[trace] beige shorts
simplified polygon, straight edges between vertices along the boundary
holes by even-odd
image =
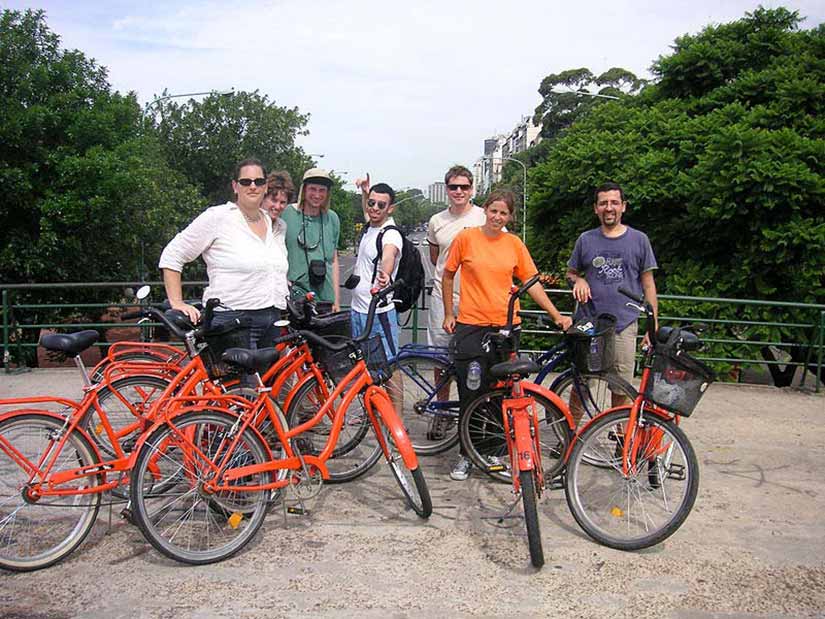
[[[447,333],[443,328],[444,313],[443,310],[443,302],[441,297],[430,296],[429,300],[428,315],[428,323],[427,338],[429,346],[433,346],[448,347],[453,335]],[[457,304],[454,308],[454,314],[457,318],[458,312]]]
[[[629,382],[633,380],[635,365],[637,344],[638,322],[634,322],[615,336],[615,348],[616,358],[615,369],[616,373]]]

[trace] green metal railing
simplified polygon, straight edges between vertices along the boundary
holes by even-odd
[[[726,363],[736,367],[749,366],[780,366],[814,368],[816,391],[820,389],[822,372],[825,361],[825,305],[819,304],[669,295],[660,295],[660,323],[702,322],[710,327],[702,339],[707,343],[748,350],[748,355],[730,356],[698,356],[705,361]],[[11,372],[13,357],[20,364],[25,361],[25,351],[37,348],[37,332],[42,329],[76,329],[89,328],[104,329],[134,327],[133,323],[90,321],[59,322],[35,320],[36,316],[44,310],[91,314],[98,314],[107,308],[136,306],[131,291],[146,283],[152,285],[156,296],[163,291],[162,281],[152,282],[122,282],[0,285],[2,297],[3,361],[6,373]],[[36,296],[46,291],[97,290],[112,289],[112,298],[120,298],[119,302],[81,303],[38,303]],[[421,315],[426,311],[428,297],[426,293],[413,311],[405,329],[414,343],[427,326],[422,324]],[[776,319],[758,320],[718,317],[719,314],[748,307],[769,309]],[[806,350],[804,360],[772,360],[749,353],[767,346],[785,351]],[[790,341],[761,339],[749,336],[748,331],[767,327],[794,333]],[[546,349],[560,333],[524,327],[523,334],[533,336]],[[682,312],[669,312],[669,308],[686,304],[710,309],[709,315],[686,315]],[[548,294],[560,304],[571,305],[569,290],[549,289]],[[207,282],[184,282],[185,290],[201,289]],[[803,372],[799,384],[805,384],[807,372]],[[31,297],[35,300],[19,300],[19,296]],[[99,342],[98,346],[107,346],[108,342]]]

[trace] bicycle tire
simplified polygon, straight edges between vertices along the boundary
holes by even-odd
[[[404,461],[393,433],[386,427],[386,423],[380,411],[382,404],[378,404],[379,409],[374,413],[376,423],[375,432],[382,434],[385,445],[384,455],[392,473],[405,499],[406,504],[421,518],[426,519],[432,514],[432,502],[428,487],[422,471],[418,465],[413,469],[409,469]]]
[[[371,469],[382,456],[381,446],[374,433],[370,431],[371,423],[364,407],[361,395],[354,399],[346,412],[338,442],[326,464],[329,474],[328,483],[340,483],[350,481],[359,477]],[[298,390],[286,413],[287,427],[294,428],[314,416],[324,403],[324,390],[319,390],[317,378],[313,377]],[[326,445],[331,429],[334,411],[315,425],[292,439],[294,448],[304,455],[319,456]],[[332,411],[336,410],[338,402],[333,404]]]
[[[525,522],[527,531],[528,545],[531,563],[535,567],[540,569],[545,563],[543,551],[538,514],[537,499],[537,492],[534,472],[530,470],[519,471],[519,479],[521,487],[521,491]]]
[[[612,407],[613,393],[620,394],[631,400],[636,398],[637,392],[633,386],[621,377],[615,374],[595,373],[583,373],[567,370],[555,379],[548,388],[556,394],[564,401],[570,404],[571,414],[576,421],[575,409],[581,410],[575,434],[588,422],[606,410]],[[592,454],[585,454],[585,459],[591,464],[598,466],[610,466]]]
[[[155,375],[136,375],[119,378],[99,390],[97,396],[99,405],[103,410],[113,429],[117,433],[124,431],[128,426],[133,424],[148,413],[152,405],[163,393],[171,381]],[[82,423],[88,434],[106,456],[113,458],[117,456],[110,439],[104,428],[98,411],[92,406]],[[118,438],[121,444],[129,439],[138,436],[143,428],[137,428],[133,432]]]
[[[510,395],[510,391],[505,389],[496,389],[479,396],[470,403],[460,422],[460,438],[467,454],[475,466],[496,480],[511,483],[511,464],[504,432],[502,416],[502,400]],[[572,436],[565,416],[550,400],[539,394],[531,394],[536,403],[536,412],[540,420],[540,434],[541,456],[545,480],[551,480],[561,472],[564,466],[564,456],[568,449]]]
[[[252,540],[262,525],[266,514],[269,493],[261,491],[230,491],[219,495],[204,493],[202,484],[223,458],[224,438],[235,425],[237,418],[221,411],[204,409],[177,416],[155,430],[144,442],[132,472],[131,495],[133,515],[136,523],[152,546],[166,556],[181,562],[196,565],[213,563],[233,556]],[[251,465],[267,462],[266,447],[257,434],[247,429],[242,433],[232,459]],[[271,473],[259,473],[231,482],[236,486],[266,484],[272,479]],[[175,477],[173,485],[158,477],[164,470],[152,471],[149,466],[152,461],[161,466],[166,465]],[[210,462],[204,463],[191,456],[194,442]],[[161,492],[153,488],[153,484],[164,487]],[[179,433],[174,433],[170,424],[174,424]]]
[[[695,453],[685,434],[673,421],[665,420],[653,414],[647,414],[633,432],[629,449],[643,454],[641,460],[636,456],[627,476],[623,473],[622,447],[629,418],[629,408],[605,414],[594,422],[578,437],[567,464],[565,492],[569,507],[576,521],[589,536],[603,545],[622,550],[637,550],[660,543],[678,529],[690,513],[698,493],[699,469]],[[608,468],[589,465],[583,456],[588,451],[598,453],[601,459],[612,465]],[[653,470],[658,481],[654,484]]]
[[[458,416],[459,406],[457,379],[453,366],[449,363],[436,357],[423,355],[406,355],[392,362],[393,380],[383,385],[398,409],[396,402],[401,402],[400,416],[416,453],[420,455],[433,455],[449,450],[459,442]],[[441,406],[445,395],[449,404]],[[438,370],[443,373],[437,379],[435,374]],[[395,381],[399,380],[403,383],[400,388]]]
[[[42,497],[36,502],[26,502],[21,494],[30,476],[10,459],[5,450],[0,450],[0,567],[10,571],[25,572],[46,568],[64,559],[81,544],[93,528],[101,503],[101,493],[81,494],[63,497]],[[50,416],[33,413],[0,421],[0,435],[31,462],[37,464],[51,441],[50,436],[63,427],[63,421]],[[90,442],[75,430],[66,437],[66,442],[51,470],[55,472],[95,464],[99,461]],[[97,486],[102,483],[100,476],[80,477],[72,483],[61,484],[61,488],[74,487],[78,490]]]

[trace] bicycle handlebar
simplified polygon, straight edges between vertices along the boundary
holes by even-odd
[[[513,318],[515,303],[517,299],[536,283],[540,280],[540,274],[536,273],[533,277],[529,278],[522,286],[511,292],[510,299],[508,305],[508,309],[506,331],[511,331],[513,327]]]

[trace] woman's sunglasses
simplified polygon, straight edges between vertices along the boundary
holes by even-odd
[[[241,178],[237,180],[237,183],[245,187],[249,187],[254,183],[256,187],[260,187],[264,186],[267,182],[265,178],[260,177],[255,179],[247,178]]]

